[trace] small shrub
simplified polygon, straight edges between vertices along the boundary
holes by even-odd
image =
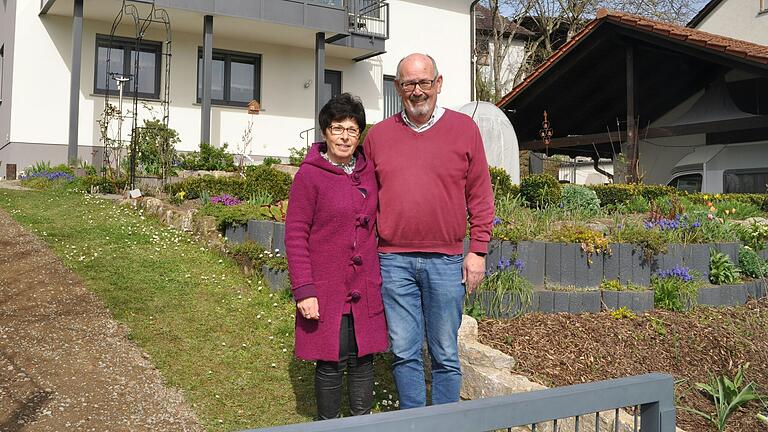
[[[689,270],[687,267],[681,267],[677,266],[668,270],[662,270],[652,277],[651,281],[651,285],[654,291],[654,303],[657,308],[673,311],[683,311],[695,302],[698,290],[701,284]]]
[[[87,175],[86,176],[75,179],[77,189],[87,192],[93,191],[99,193],[111,194],[120,193],[126,188],[127,183],[127,179],[121,178],[114,179],[98,176]]]
[[[509,195],[513,186],[511,178],[507,172],[503,168],[490,166],[489,171],[491,179],[491,184],[493,188],[495,198]]]
[[[269,166],[276,164],[280,164],[283,162],[280,158],[268,156],[262,160],[262,165]]]
[[[143,169],[146,174],[155,175],[165,178],[171,174],[172,165],[176,158],[175,145],[180,142],[177,132],[159,120],[154,119],[152,120],[144,120],[144,124],[139,133],[137,161]]]
[[[650,205],[648,201],[643,197],[638,195],[634,195],[626,204],[626,208],[628,212],[633,213],[644,213],[650,211]]]
[[[247,204],[243,204],[231,206],[227,206],[214,204],[204,204],[196,214],[200,216],[210,216],[214,217],[220,230],[225,230],[228,226],[245,224],[249,220],[262,220],[269,219],[268,209],[262,207],[258,207]]]
[[[166,186],[166,192],[172,195],[185,190],[188,199],[200,198],[204,192],[211,196],[216,195],[227,194],[242,200],[249,200],[253,194],[266,193],[271,194],[274,200],[280,201],[288,198],[292,179],[290,175],[265,165],[248,166],[244,171],[244,177],[216,177],[209,175],[198,177],[192,177],[180,182]]]
[[[595,192],[587,187],[579,185],[567,184],[562,187],[562,206],[564,210],[570,213],[581,214],[589,217],[597,215],[600,210],[600,202]]]
[[[729,256],[723,253],[714,250],[710,250],[710,267],[709,278],[710,282],[717,285],[728,284],[733,284],[739,281],[740,275],[738,268],[730,260]]]
[[[522,197],[532,206],[539,208],[545,208],[558,203],[561,198],[561,186],[556,178],[547,174],[535,174],[523,178],[521,182],[520,189]]]
[[[210,144],[201,142],[199,147],[199,151],[189,153],[181,156],[180,165],[181,169],[192,170],[219,171],[235,171],[234,157],[231,153],[227,152],[228,144],[224,143],[219,149]]]
[[[291,188],[292,178],[289,174],[275,169],[269,166],[259,165],[247,167],[244,172],[246,185],[245,183],[244,195],[237,196],[241,199],[249,199],[250,195],[255,193],[266,192],[272,195],[274,199],[279,201],[287,199]]]
[[[304,147],[298,148],[291,147],[293,148],[289,148],[289,164],[293,166],[299,166],[306,156],[308,148]]]
[[[741,273],[752,278],[759,278],[768,277],[768,262],[764,261],[753,249],[743,246],[739,250],[739,266]]]
[[[653,201],[663,197],[667,197],[677,195],[676,189],[668,186],[656,185],[632,184],[612,184],[608,185],[592,185],[588,187],[595,191],[603,206],[611,206],[624,205],[635,197],[641,197],[647,201]]]

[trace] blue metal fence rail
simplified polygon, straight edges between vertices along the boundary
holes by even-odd
[[[606,427],[601,427],[600,412],[614,411],[617,419],[620,408],[637,407],[634,424],[628,427],[641,432],[675,432],[674,379],[668,374],[653,373],[649,374],[490,398],[363,416],[316,422],[249,430],[253,432],[395,432],[418,431],[469,432],[491,431],[529,425],[533,430],[588,431],[586,419],[591,420],[593,430],[604,431]],[[608,426],[611,431],[628,430],[616,420]],[[563,419],[575,418],[567,428],[558,428],[557,420],[561,420],[560,427],[564,425]],[[551,427],[535,427],[543,423],[555,426]]]

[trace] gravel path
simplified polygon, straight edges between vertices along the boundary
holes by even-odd
[[[41,240],[26,231],[6,213],[0,210],[0,431],[103,431],[197,431],[203,429],[180,392],[165,387],[161,376],[138,347],[126,339],[127,329],[112,319],[109,312],[97,297],[86,289],[77,276],[66,268]]]

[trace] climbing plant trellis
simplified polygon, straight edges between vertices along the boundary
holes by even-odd
[[[105,72],[105,80],[106,86],[104,110],[99,121],[102,142],[104,146],[104,158],[103,163],[105,176],[119,177],[125,168],[123,164],[127,149],[129,185],[134,189],[136,182],[136,174],[139,138],[142,132],[138,122],[139,90],[139,78],[142,42],[151,25],[163,25],[166,35],[161,48],[161,64],[163,71],[160,83],[154,83],[161,86],[159,105],[162,115],[161,121],[167,128],[169,119],[170,73],[172,50],[172,42],[170,20],[167,10],[156,7],[153,1],[149,6],[149,10],[143,16],[131,0],[123,0],[119,11],[113,21],[109,36]],[[129,25],[133,25],[133,37],[134,46],[130,58],[130,73],[125,75],[123,70],[117,71],[112,69],[112,54],[118,28],[124,24],[123,20],[130,20]],[[125,139],[123,126],[126,121],[130,121],[130,132]],[[126,111],[124,99],[126,95],[130,98],[130,109]],[[118,99],[116,106],[111,101],[116,95]],[[165,149],[169,143],[157,143]],[[115,91],[110,87],[111,81],[115,82]],[[133,92],[130,85],[133,81]]]

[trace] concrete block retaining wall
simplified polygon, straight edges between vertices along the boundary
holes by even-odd
[[[522,312],[533,311],[546,313],[569,312],[599,312],[603,306],[609,309],[626,307],[636,312],[641,312],[653,309],[653,291],[601,291],[597,289],[603,279],[618,280],[623,284],[630,283],[646,287],[650,286],[651,276],[657,271],[678,266],[688,267],[704,278],[708,275],[710,248],[725,253],[734,263],[738,262],[739,243],[681,244],[670,244],[666,253],[654,256],[648,261],[644,256],[642,248],[633,244],[614,243],[609,245],[611,254],[596,254],[588,257],[579,244],[526,241],[517,244],[507,241],[491,240],[485,265],[488,271],[495,271],[500,258],[518,258],[525,264],[520,274],[534,286],[533,298],[530,306],[523,308],[519,300],[507,294],[496,300],[492,300],[492,293],[485,293],[478,298],[482,307],[496,318],[512,317]],[[256,242],[267,250],[284,252],[285,225],[279,222],[252,220],[247,224],[227,228],[225,235],[230,243],[238,243],[248,240]],[[749,298],[761,298],[768,295],[764,282],[751,282],[740,285],[704,287],[700,290],[697,300],[700,305],[732,305],[743,304]],[[566,290],[549,291],[545,288],[552,285],[570,288]],[[768,249],[760,252],[761,256],[768,257]],[[282,282],[274,282],[269,286],[282,286]],[[464,249],[468,249],[469,241],[465,238]]]

